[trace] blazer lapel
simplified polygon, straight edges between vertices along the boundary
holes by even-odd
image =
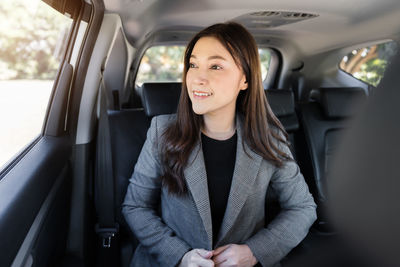
[[[247,146],[245,142],[242,143],[243,128],[242,121],[238,115],[236,119],[237,135],[237,148],[235,166],[232,181],[230,192],[226,209],[223,220],[217,240],[217,246],[225,238],[234,224],[249,194],[253,189],[253,185],[256,178],[263,158],[251,150],[251,148]]]
[[[204,160],[203,152],[201,148],[200,142],[198,142],[193,150],[190,155],[188,160],[188,164],[184,170],[185,179],[186,179],[188,187],[192,195],[197,209],[199,213],[203,223],[208,239],[208,245],[210,250],[212,246],[212,228],[211,211],[209,199],[207,178],[205,165]]]

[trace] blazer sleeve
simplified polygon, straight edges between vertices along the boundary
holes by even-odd
[[[294,161],[285,161],[284,165],[280,168],[277,167],[271,178],[270,185],[277,195],[281,208],[281,212],[264,228],[259,231],[245,242],[250,248],[257,260],[264,266],[272,266],[277,263],[305,238],[311,226],[317,217],[316,212],[316,205],[312,196],[296,162]],[[287,145],[280,145],[280,149],[292,158],[293,157]]]
[[[147,137],[134,169],[134,173],[130,180],[124,202],[122,206],[122,211],[125,218],[131,229],[142,245],[147,248],[150,254],[157,259],[161,266],[176,266],[186,252],[190,250],[189,244],[177,237],[171,228],[164,224],[158,213],[161,190],[161,183],[160,179],[161,169],[158,146],[157,121],[159,117],[154,117],[151,122],[151,125],[147,133]]]

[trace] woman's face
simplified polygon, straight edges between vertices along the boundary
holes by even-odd
[[[214,37],[203,37],[198,40],[193,49],[190,59],[189,68],[186,77],[186,82],[189,96],[191,100],[193,111],[199,115],[217,115],[225,113],[230,114],[235,111],[237,97],[240,91],[247,89],[247,85],[245,76],[242,70],[236,64],[233,58],[226,48]]]

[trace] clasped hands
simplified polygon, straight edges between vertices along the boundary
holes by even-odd
[[[246,245],[229,244],[218,248],[212,251],[208,251],[203,249],[194,249],[186,253],[183,257],[178,267],[234,267],[247,267],[254,266],[257,262],[257,261],[249,247]]]

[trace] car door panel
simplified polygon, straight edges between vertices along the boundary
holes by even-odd
[[[0,266],[10,266],[42,206],[51,189],[54,185],[57,179],[68,179],[69,168],[69,158],[71,154],[71,143],[68,137],[55,137],[43,136],[38,142],[0,181],[0,230],[2,242],[0,244]],[[52,202],[49,208],[68,210],[68,201],[59,201],[57,202]],[[61,229],[67,230],[67,223],[57,220],[57,223]],[[50,237],[46,242],[52,243],[59,236],[55,235]],[[64,194],[68,194],[68,187],[59,188]],[[47,231],[42,227],[40,227],[41,234]]]

